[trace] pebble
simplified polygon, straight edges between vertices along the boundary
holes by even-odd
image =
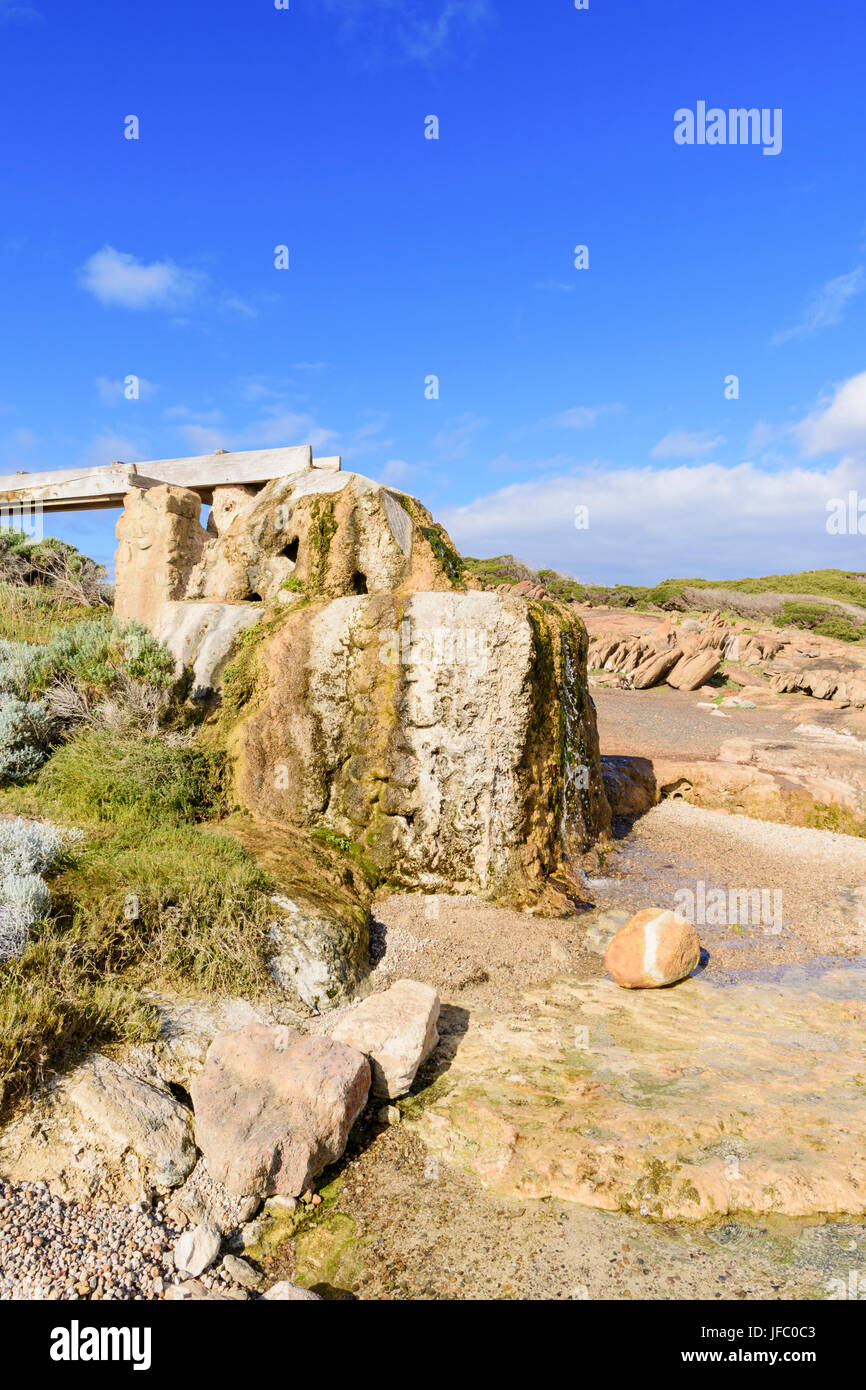
[[[142,1211],[142,1204],[120,1205],[72,1202],[51,1194],[46,1184],[0,1182],[0,1300],[52,1300],[101,1299],[115,1301],[161,1299],[180,1283],[171,1252],[182,1230],[166,1216],[162,1201]],[[207,1274],[203,1281],[212,1291],[237,1296],[240,1291],[223,1269]]]

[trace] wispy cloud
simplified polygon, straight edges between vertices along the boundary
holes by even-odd
[[[339,433],[320,424],[311,413],[295,410],[281,401],[269,401],[255,418],[242,425],[230,423],[221,409],[194,410],[182,405],[173,406],[163,412],[163,419],[172,424],[177,434],[184,442],[182,447],[191,449],[198,454],[212,453],[218,449],[239,450],[309,444],[314,450],[333,449]]]
[[[0,25],[10,23],[44,23],[44,17],[35,7],[22,0],[0,0]]]
[[[576,286],[572,283],[556,280],[549,280],[542,282],[536,283],[534,287],[536,290],[553,293],[572,293]]]
[[[485,420],[470,413],[445,421],[445,428],[436,434],[432,441],[432,448],[442,462],[457,461],[465,457],[477,434],[487,424]]]
[[[134,309],[162,308],[173,309],[184,307],[200,293],[207,279],[201,272],[182,268],[170,259],[147,263],[107,245],[89,258],[80,272],[82,285],[102,303]]]
[[[850,301],[866,287],[866,274],[862,265],[849,272],[828,281],[817,290],[807,305],[799,322],[790,328],[774,333],[771,339],[772,345],[780,345],[793,339],[808,337],[822,328],[834,325],[840,321]]]
[[[412,61],[428,62],[448,52],[456,42],[493,20],[494,13],[489,0],[439,0],[438,5],[431,0],[324,0],[323,8],[337,19],[340,36],[358,45],[365,58],[376,63],[399,56]]]
[[[389,417],[383,413],[369,412],[368,417],[350,436],[342,449],[343,459],[352,460],[367,455],[385,451],[393,447],[395,442],[392,438],[383,437],[383,433]]]
[[[707,430],[702,432],[674,431],[664,436],[650,451],[651,457],[658,459],[699,459],[706,458],[725,442],[724,437]]]
[[[607,415],[619,413],[623,408],[620,403],[608,403],[592,407],[582,406],[573,407],[539,421],[539,427],[550,428],[586,429],[594,426],[600,418]]]
[[[112,432],[107,432],[98,435],[83,448],[73,466],[84,467],[98,467],[117,461],[128,463],[142,461],[148,456],[139,443],[127,436]]]

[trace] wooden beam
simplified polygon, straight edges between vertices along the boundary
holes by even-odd
[[[285,448],[231,453],[221,451],[212,455],[129,464],[116,462],[102,467],[28,474],[21,473],[0,478],[0,508],[40,505],[43,511],[121,508],[126,493],[137,486],[147,488],[163,484],[186,487],[198,492],[204,502],[210,502],[213,488],[220,485],[261,484],[312,468],[341,470],[340,457],[313,460],[310,445]]]

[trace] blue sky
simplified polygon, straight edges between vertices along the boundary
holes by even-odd
[[[686,0],[595,0],[579,12],[571,0],[293,0],[281,11],[269,0],[62,4],[57,0],[0,0],[3,222],[0,234],[0,473],[303,443],[422,497],[468,554],[513,553],[593,581],[732,576],[832,565],[865,569],[866,536],[827,534],[827,502],[854,491],[866,502],[866,120],[862,75],[866,14],[858,0],[735,0],[713,7]],[[760,145],[677,145],[674,113],[698,105],[782,110],[782,151],[767,157]],[[114,549],[112,514],[51,517],[49,528],[109,563]],[[128,374],[141,378],[140,399],[123,397]],[[126,116],[139,117],[140,139],[124,139]],[[589,247],[589,269],[574,269],[575,246]],[[274,268],[277,245],[289,246],[290,269]],[[725,378],[739,377],[739,399],[725,399]],[[439,117],[439,140],[425,139],[427,116]],[[439,399],[425,398],[427,376],[439,377]],[[575,506],[588,507],[588,528],[574,527]]]

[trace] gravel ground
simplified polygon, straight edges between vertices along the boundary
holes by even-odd
[[[174,1268],[172,1248],[182,1230],[164,1218],[162,1202],[145,1212],[134,1206],[72,1203],[51,1195],[45,1184],[0,1183],[0,1300],[146,1300],[161,1297],[171,1284],[181,1282]],[[225,1292],[238,1289],[220,1270],[202,1275],[202,1283]]]
[[[638,820],[605,865],[610,878],[589,881],[598,903],[611,907],[676,906],[675,895],[684,888],[696,893],[698,887],[765,891],[781,908],[778,932],[773,909],[773,921],[747,921],[729,912],[726,921],[697,923],[698,931],[716,966],[739,968],[862,956],[866,947],[866,840],[826,831],[787,826],[699,808],[682,801],[666,800]]]
[[[755,740],[791,741],[792,735],[791,715],[796,709],[799,718],[815,722],[818,716],[830,718],[842,729],[850,722],[827,702],[780,696],[778,709],[725,709],[723,718],[700,706],[706,698],[698,692],[681,692],[668,687],[658,687],[643,691],[593,688],[592,697],[596,707],[601,751],[604,755],[681,758],[716,758],[723,742],[734,737],[744,737]]]

